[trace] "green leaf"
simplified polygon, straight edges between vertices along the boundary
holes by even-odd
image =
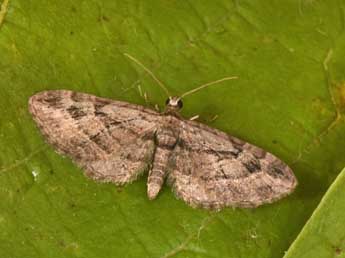
[[[345,179],[345,168],[331,186],[325,195],[309,220],[306,224],[301,232],[284,257],[285,258],[300,258],[304,257],[307,258],[311,257],[318,258],[345,257],[344,249],[345,251],[345,218],[344,214],[345,206],[345,191],[344,187]]]
[[[214,1],[102,0],[46,1],[2,0],[0,16],[0,252],[0,257],[88,257],[282,257],[313,211],[328,187],[345,164],[344,148],[345,68],[344,2],[338,0],[320,1],[302,0],[280,1],[232,1],[220,0]],[[164,82],[172,93],[181,94],[199,85],[228,76],[238,76],[239,79],[212,86],[185,98],[183,116],[189,117],[199,114],[205,123],[264,148],[290,164],[299,180],[299,185],[292,195],[276,203],[251,210],[229,208],[217,213],[191,208],[175,198],[166,185],[155,201],[149,201],[146,196],[146,176],[123,188],[92,182],[67,158],[57,154],[44,141],[26,109],[28,98],[36,92],[51,89],[69,89],[139,104],[146,105],[144,98],[140,96],[138,85],[148,96],[150,102],[163,107],[166,97],[163,90],[141,69],[122,54],[128,53],[140,60]],[[219,119],[210,122],[216,114]]]

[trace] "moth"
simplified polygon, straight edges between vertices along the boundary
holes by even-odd
[[[144,172],[148,170],[147,195],[151,200],[156,198],[165,181],[171,186],[175,195],[191,206],[218,210],[225,207],[236,207],[253,208],[266,203],[271,203],[291,193],[297,185],[297,181],[291,169],[282,161],[273,155],[260,148],[201,123],[182,118],[179,112],[182,107],[182,98],[202,88],[223,80],[234,79],[228,77],[199,87],[178,97],[169,97],[166,102],[165,111],[161,113],[142,106],[67,90],[51,90],[38,93],[29,98],[29,110],[46,140],[60,153],[68,156],[80,167],[84,170],[86,175],[97,181],[110,182],[121,185],[134,181]],[[136,59],[127,54],[126,55],[150,73],[148,69]],[[168,94],[168,89],[152,74],[151,75]]]

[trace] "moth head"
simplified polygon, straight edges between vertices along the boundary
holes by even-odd
[[[180,97],[169,97],[166,101],[166,109],[171,110],[177,111],[181,109],[183,107],[183,103]]]

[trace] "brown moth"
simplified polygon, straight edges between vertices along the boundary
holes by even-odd
[[[283,162],[273,155],[255,146],[200,123],[182,118],[178,111],[183,107],[181,98],[199,89],[218,82],[235,78],[231,77],[203,85],[178,97],[168,97],[165,112],[161,113],[142,106],[67,90],[56,90],[40,92],[30,98],[29,109],[38,126],[48,142],[53,145],[58,152],[68,156],[85,171],[86,175],[97,181],[114,183],[120,185],[135,181],[143,172],[148,170],[147,191],[149,200],[156,198],[165,180],[172,188],[177,197],[182,199],[191,206],[215,209],[226,207],[240,207],[253,208],[266,203],[271,203],[291,193],[297,185],[297,181],[291,169]],[[168,92],[154,75],[150,73],[155,80]],[[126,55],[140,65],[139,61],[130,56]]]

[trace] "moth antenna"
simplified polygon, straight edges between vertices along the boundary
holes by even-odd
[[[168,90],[164,84],[154,75],[152,71],[151,71],[138,60],[132,56],[127,53],[123,53],[124,55],[133,61],[148,73],[158,84],[164,91],[168,97],[171,96]]]
[[[195,88],[191,90],[186,92],[179,97],[181,99],[186,96],[196,92],[202,89],[211,85],[219,83],[225,81],[229,80],[238,79],[238,77],[237,76],[233,76],[231,77],[227,77],[214,81],[204,84]]]

